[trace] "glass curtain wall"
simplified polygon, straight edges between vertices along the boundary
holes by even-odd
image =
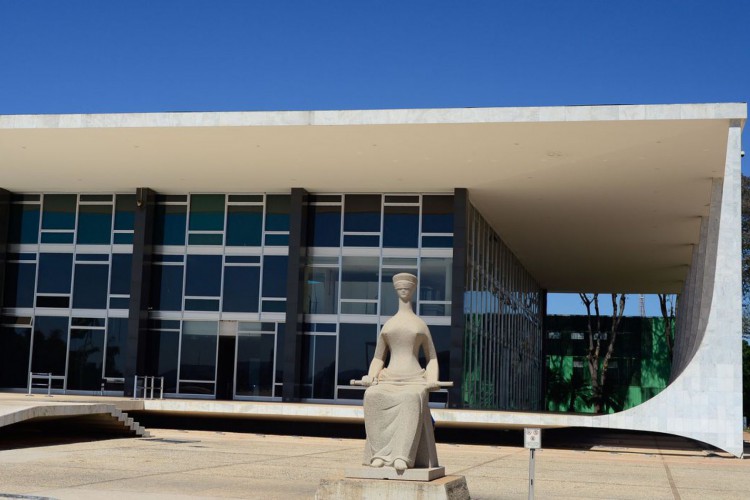
[[[0,323],[0,388],[27,388],[29,372],[52,374],[54,388],[75,391],[100,391],[107,379],[122,379],[124,331],[128,315],[135,198],[134,194],[28,194],[13,196],[9,236],[10,252],[6,268],[5,296]]]
[[[467,408],[515,410],[539,410],[543,408],[542,382],[542,326],[541,291],[538,285],[479,212],[471,204],[468,211],[467,240],[467,268],[464,304],[465,317],[463,403]]]
[[[449,194],[318,194],[309,196],[307,256],[303,307],[306,323],[302,358],[303,388],[302,395],[305,399],[344,402],[363,398],[363,388],[349,386],[349,380],[361,378],[367,372],[381,327],[397,310],[398,305],[391,278],[397,273],[408,272],[418,276],[420,283],[414,306],[428,325],[437,349],[442,379],[447,381],[450,355],[450,320],[453,230],[453,196]],[[446,402],[447,392],[432,395],[435,402]]]
[[[157,196],[155,228],[155,253],[153,260],[147,368],[148,374],[165,377],[165,392],[211,398],[216,396],[219,372],[229,367],[231,393],[234,398],[278,398],[281,393],[281,362],[277,363],[278,341],[283,335],[286,306],[286,279],[288,255],[290,195],[272,194],[197,194]],[[222,358],[221,352],[232,352],[231,360]]]

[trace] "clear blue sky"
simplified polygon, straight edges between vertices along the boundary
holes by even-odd
[[[623,104],[747,101],[750,93],[750,1],[742,0],[520,1],[273,1],[169,0],[154,1],[0,0],[0,114],[139,112],[220,110],[279,110]],[[750,174],[747,158],[742,171]]]

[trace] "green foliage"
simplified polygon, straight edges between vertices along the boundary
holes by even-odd
[[[746,340],[743,344],[743,415],[747,416],[750,420],[750,344]]]

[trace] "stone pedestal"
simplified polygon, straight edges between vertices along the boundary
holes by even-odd
[[[449,475],[430,481],[424,481],[389,479],[360,479],[350,478],[321,480],[319,487],[316,493],[316,500],[352,500],[356,499],[369,500],[400,500],[408,498],[418,498],[424,500],[469,500],[470,496],[464,476]]]
[[[378,468],[366,466],[363,466],[358,468],[346,469],[345,478],[366,479],[382,479],[412,481],[431,481],[445,476],[445,468],[441,466],[436,467],[407,469],[403,471],[399,472],[395,468],[386,466]]]

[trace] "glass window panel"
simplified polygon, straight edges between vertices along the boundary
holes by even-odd
[[[196,311],[219,311],[219,299],[185,299],[185,310]]]
[[[105,377],[124,377],[124,372],[125,351],[127,343],[128,318],[109,318],[107,322],[106,356],[105,373]]]
[[[10,208],[10,223],[8,239],[9,243],[24,244],[34,244],[38,243],[39,233],[40,213],[40,209],[39,205],[18,204],[12,204]]]
[[[34,291],[36,275],[36,264],[32,263],[7,263],[5,269],[5,279],[3,305],[5,307],[33,307],[34,299]]]
[[[180,381],[179,389],[181,394],[193,394],[210,395],[214,395],[215,391],[215,382],[204,382],[184,381]]]
[[[419,195],[385,195],[385,203],[419,203]]]
[[[225,198],[224,194],[204,194],[200,195],[192,195],[190,198],[190,207],[189,230],[194,231],[200,231],[204,230],[209,231],[222,231],[224,228],[224,220]]]
[[[320,399],[334,399],[336,362],[336,336],[315,336],[315,350],[313,392],[312,397]]]
[[[184,321],[181,346],[180,380],[190,380],[215,381],[216,354],[218,335],[218,322],[206,321]]]
[[[231,256],[227,255],[229,256],[225,256],[225,261],[227,264],[236,263],[260,264],[260,256]]]
[[[351,232],[380,232],[381,220],[381,195],[346,195],[345,200],[344,223],[344,231]]]
[[[188,245],[223,245],[223,234],[197,234],[193,233],[188,235]]]
[[[311,205],[308,209],[308,246],[317,247],[339,247],[341,235],[341,206],[321,206]]]
[[[157,204],[155,211],[154,244],[159,245],[185,245],[185,232],[187,213],[187,207],[184,205],[169,205]]]
[[[131,270],[132,264],[132,254],[112,254],[111,278],[110,285],[110,293],[115,294],[128,295],[130,292]]]
[[[133,233],[115,233],[113,239],[113,244],[133,244]]]
[[[65,376],[65,368],[67,349],[68,325],[68,317],[53,317],[37,316],[34,321],[34,333],[32,361],[31,371],[37,373],[51,373],[56,376]]]
[[[31,343],[31,329],[20,327],[2,327],[0,330],[0,387],[5,388],[18,388],[27,387],[27,377],[29,366],[29,359]]]
[[[250,206],[246,205],[231,205],[226,209],[228,210],[227,221],[227,246],[260,246],[262,239],[263,211],[263,207],[255,205]]]
[[[42,233],[41,238],[41,243],[58,244],[64,244],[73,243],[74,239],[74,236],[73,232],[65,233],[51,233]]]
[[[452,296],[452,258],[422,258],[421,262],[419,288],[419,294],[420,300],[437,301],[450,301]]]
[[[344,235],[344,246],[353,247],[380,247],[380,236],[376,235],[366,236],[368,235]]]
[[[115,297],[110,299],[109,306],[110,309],[129,309],[129,305],[130,299],[128,298],[119,298]]]
[[[96,244],[107,245],[111,243],[112,227],[112,205],[80,205],[78,211],[77,244]]]
[[[42,253],[39,257],[39,273],[37,289],[37,293],[70,293],[71,285],[73,254],[51,253]]]
[[[419,219],[419,206],[384,206],[383,246],[387,248],[418,248]]]
[[[75,275],[73,295],[73,308],[92,309],[106,309],[107,305],[107,294],[109,267],[108,265],[94,264],[76,264],[75,269]]]
[[[109,254],[85,254],[77,253],[75,257],[76,262],[109,262],[110,258]]]
[[[282,313],[286,312],[286,301],[280,301],[262,300],[262,312],[275,312]]]
[[[304,312],[308,314],[337,314],[338,290],[338,268],[320,267],[313,267],[307,266],[305,272]]]
[[[347,385],[351,379],[359,379],[368,372],[369,366],[374,354],[377,337],[377,325],[371,324],[349,324],[343,323],[339,325],[338,368],[338,385]]]
[[[80,194],[80,201],[85,202],[111,202],[114,196],[110,194]]]
[[[266,234],[265,239],[265,245],[270,246],[288,246],[289,242],[289,235],[271,234]]]
[[[453,233],[453,196],[436,196],[424,195],[422,203],[422,233]]]
[[[452,248],[453,244],[453,236],[422,236],[422,248]]]
[[[136,199],[135,195],[129,194],[117,194],[115,202],[115,214],[114,229],[119,230],[134,230],[134,223],[136,204]]]
[[[377,302],[370,303],[358,302],[346,302],[342,300],[340,307],[340,314],[356,314],[373,315],[377,314]]]
[[[70,302],[70,296],[37,296],[36,303],[36,307],[53,308],[69,308]]]
[[[266,195],[266,212],[265,231],[289,231],[289,223],[290,203],[291,199],[290,195]]]
[[[152,288],[150,296],[153,310],[165,310],[180,311],[182,308],[183,268],[181,265],[176,266],[172,265],[166,266],[156,265],[152,267]]]
[[[312,391],[314,368],[314,348],[315,336],[309,335],[303,335],[301,345],[301,365],[302,382],[300,394],[301,398],[312,398]]]
[[[147,349],[147,371],[151,374],[164,378],[164,389],[165,393],[175,393],[177,389],[177,365],[179,341],[180,334],[176,331],[150,331],[148,336]]]
[[[70,334],[67,382],[67,388],[71,390],[100,390],[103,364],[103,356],[105,331],[100,329],[84,329],[72,328]]]
[[[187,195],[157,195],[156,198],[157,202],[187,202]]]
[[[221,279],[222,259],[222,255],[187,255],[187,272],[185,290],[185,296],[197,296],[216,297],[220,296],[221,288]]]
[[[379,257],[343,257],[342,262],[342,272],[341,299],[367,299],[377,301],[379,288]]]
[[[425,316],[450,316],[451,312],[451,306],[447,304],[424,303],[420,302],[419,307],[419,314]]]
[[[278,323],[277,327],[276,342],[276,370],[275,379],[276,383],[283,383],[284,348],[285,336],[285,323]]]
[[[223,298],[223,311],[228,312],[258,312],[259,296],[260,267],[247,267],[225,266],[224,271]]]
[[[236,372],[236,394],[244,396],[272,396],[275,335],[269,334],[240,334],[238,338]]]
[[[71,230],[75,229],[76,208],[77,198],[75,194],[54,194],[54,195],[44,195],[43,208],[42,229],[64,229]]]
[[[262,296],[269,297],[286,298],[287,264],[288,260],[288,256],[270,256],[266,255],[263,260],[263,273]]]
[[[263,195],[228,195],[229,202],[235,202],[256,203],[263,203]]]

